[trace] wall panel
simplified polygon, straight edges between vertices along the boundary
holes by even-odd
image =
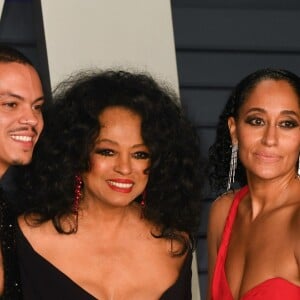
[[[226,1],[220,0],[173,0],[173,19],[180,92],[182,102],[190,117],[197,125],[201,143],[201,154],[204,159],[204,167],[208,154],[208,150],[215,137],[215,131],[218,118],[233,87],[246,75],[260,68],[268,67],[285,68],[300,75],[300,41],[297,37],[300,26],[300,1],[290,0],[285,1],[275,0],[258,0],[244,1],[230,0]],[[206,226],[210,203],[216,196],[215,192],[211,191],[205,177],[203,179],[205,183],[204,190],[204,202],[201,214],[203,219],[199,230],[197,254],[199,278],[202,298],[205,299],[207,274]]]

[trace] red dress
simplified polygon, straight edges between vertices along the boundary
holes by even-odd
[[[225,269],[225,262],[232,229],[240,201],[244,198],[248,191],[248,187],[243,187],[235,196],[227,218],[223,233],[220,247],[218,253],[211,286],[211,300],[234,300],[226,278]],[[271,278],[264,281],[245,293],[240,299],[243,300],[296,300],[300,300],[300,287],[282,278],[277,277]]]

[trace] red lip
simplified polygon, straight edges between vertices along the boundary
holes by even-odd
[[[108,179],[108,181],[111,181],[119,183],[126,183],[131,184],[135,183],[133,181],[129,179],[120,178],[116,178],[114,179]]]
[[[119,179],[112,179],[106,180],[107,183],[110,188],[115,191],[123,193],[129,193],[131,192],[134,185],[134,182],[131,180],[127,179],[123,179],[117,178]]]

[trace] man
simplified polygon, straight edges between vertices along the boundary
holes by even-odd
[[[43,90],[40,78],[36,70],[30,61],[20,53],[14,49],[0,45],[0,177],[1,179],[10,166],[15,165],[23,165],[28,164],[31,160],[34,147],[43,128],[43,120],[41,108],[44,102]],[[15,228],[16,220],[11,211],[10,206],[2,193],[0,196],[0,245],[1,249],[0,256],[0,299],[22,299],[19,281],[17,258],[15,246]]]

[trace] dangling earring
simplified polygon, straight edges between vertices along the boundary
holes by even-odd
[[[142,194],[142,199],[140,203],[141,207],[141,219],[145,218],[144,217],[144,212],[146,204],[146,190],[144,190]]]
[[[229,171],[227,187],[227,192],[230,189],[232,184],[234,183],[235,179],[235,173],[237,166],[237,158],[238,148],[238,144],[233,144],[232,147],[231,158],[230,163],[230,167]]]
[[[140,203],[140,204],[143,210],[145,208],[146,202],[146,190],[144,190],[142,194],[142,199]]]
[[[82,187],[83,183],[82,179],[80,175],[75,175],[74,193],[73,208],[73,213],[77,215],[78,215],[79,205],[80,199],[81,201],[82,193]]]
[[[298,179],[300,179],[300,156],[299,154],[298,163],[298,170],[297,175],[298,173]]]

